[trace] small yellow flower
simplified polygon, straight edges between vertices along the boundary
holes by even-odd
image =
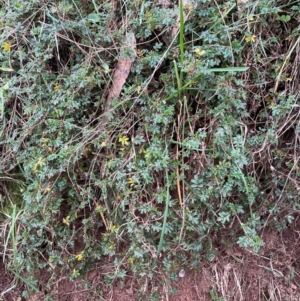
[[[42,157],[38,158],[38,159],[35,165],[33,166],[32,170],[35,172],[37,172],[39,167],[43,166],[44,165],[45,165],[44,159]]]
[[[110,241],[108,245],[108,249],[110,250],[114,250],[115,248],[115,243],[111,241]]]
[[[3,51],[8,52],[9,52],[11,48],[11,44],[9,42],[5,42],[2,46]]]
[[[57,118],[60,117],[61,111],[59,109],[55,109],[55,111],[54,112]],[[59,91],[55,91],[56,93]]]
[[[140,49],[138,49],[137,52],[138,57],[140,57],[140,58],[144,56],[144,51]]]
[[[133,179],[131,178],[129,178],[128,181],[129,186],[131,187],[135,187],[136,186]]]
[[[116,233],[118,230],[119,229],[119,225],[111,225],[109,229],[111,233]]]
[[[248,21],[254,21],[254,17],[255,16],[251,15],[248,17]]]
[[[258,36],[254,35],[251,35],[253,36],[246,36],[245,39],[247,43],[254,42],[256,41],[256,37]]]
[[[150,11],[146,11],[145,15],[148,20],[152,18],[152,13]]]
[[[134,258],[133,257],[129,257],[127,260],[128,263],[133,264],[134,262]]]
[[[38,160],[36,164],[40,166],[41,166],[45,165],[43,157],[39,157],[41,158],[38,158]]]
[[[107,142],[103,141],[100,146],[102,147],[106,147],[106,143]]]
[[[200,57],[200,56],[204,55],[205,51],[206,50],[201,50],[198,48],[197,48],[193,51],[197,54],[196,55]]]
[[[77,269],[76,271],[75,267],[72,272],[72,277],[74,277],[75,278],[79,276],[79,273]]]
[[[97,205],[95,209],[97,211],[95,212],[101,213],[105,212],[104,211],[102,206],[101,205]]]
[[[188,4],[186,7],[188,11],[192,11],[194,8],[194,3],[191,2],[189,3]]]
[[[51,192],[52,188],[51,190],[51,187],[47,186],[49,187],[44,188],[43,191],[47,193],[47,192]]]
[[[149,152],[148,150],[144,152],[146,160],[148,158],[149,158],[151,154],[150,151]]]
[[[86,156],[90,154],[91,154],[92,150],[90,145],[86,145],[88,146],[85,146],[83,151],[83,155],[87,155]]]
[[[136,89],[137,94],[140,94],[142,90],[142,87],[141,86],[137,86]]]
[[[41,138],[41,144],[42,142],[41,146],[44,148],[48,147],[47,146],[47,144],[49,140],[48,138]]]
[[[286,82],[291,82],[292,80],[292,78],[288,77],[286,78]]]
[[[68,227],[70,224],[70,216],[65,217],[67,218],[63,218],[63,223],[67,225]]]
[[[58,93],[60,89],[59,83],[56,81],[54,85],[54,89],[53,87],[55,93]]]
[[[83,257],[83,252],[80,253],[76,255],[75,254],[75,259],[78,261],[82,261]]]
[[[121,136],[119,139],[119,141],[123,147],[127,145],[129,145],[129,138],[126,136]]]
[[[145,153],[144,147],[142,146],[139,151],[140,154]]]
[[[293,37],[292,36],[288,36],[285,40],[289,41],[290,42],[291,41]]]

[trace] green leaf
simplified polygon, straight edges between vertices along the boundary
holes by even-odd
[[[73,9],[73,7],[72,3],[69,2],[65,0],[63,2],[62,0],[59,4],[59,10],[63,13],[67,13]]]
[[[95,23],[100,21],[100,18],[98,14],[96,13],[92,13],[88,15],[88,18],[87,16],[88,21],[93,22]]]
[[[279,18],[282,22],[287,23],[291,20],[291,17],[288,15],[281,15],[283,16],[279,16]]]

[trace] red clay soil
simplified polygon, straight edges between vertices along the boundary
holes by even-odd
[[[163,286],[159,289],[160,301],[247,301],[252,300],[275,301],[300,301],[300,226],[296,221],[293,227],[285,229],[280,233],[274,230],[267,228],[260,234],[265,244],[257,255],[250,250],[240,248],[236,246],[231,247],[215,246],[217,255],[213,261],[207,261],[199,262],[199,272],[186,272],[185,276],[171,283],[176,295],[172,295],[167,286]],[[95,269],[87,273],[85,279],[71,281],[66,277],[62,278],[56,282],[56,286],[49,292],[55,301],[82,301],[89,300],[122,301],[147,300],[148,297],[138,298],[137,293],[140,289],[131,279],[122,287],[116,283],[110,289],[104,286],[104,278],[100,263]],[[22,292],[26,287],[20,283],[13,289],[7,292],[14,285],[14,276],[6,270],[2,260],[0,264],[0,290],[3,296],[0,300],[9,301],[32,301],[45,300],[46,289],[26,299],[21,297]],[[89,282],[90,286],[84,286],[83,282]]]

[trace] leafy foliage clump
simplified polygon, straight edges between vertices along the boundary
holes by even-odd
[[[101,259],[110,258],[110,264],[105,272],[107,283],[133,273],[142,282],[153,277],[160,265],[166,273],[173,273],[180,267],[193,268],[202,256],[212,259],[217,251],[213,246],[213,237],[225,231],[227,240],[258,251],[263,244],[258,233],[266,225],[273,222],[280,230],[293,220],[293,213],[298,210],[299,174],[299,69],[297,63],[300,48],[299,27],[299,5],[292,1],[247,1],[237,6],[235,1],[201,1],[173,3],[166,1],[109,1],[97,5],[95,1],[69,0],[45,2],[12,0],[0,7],[0,40],[2,50],[0,54],[1,164],[1,179],[6,202],[11,201],[22,213],[18,215],[12,269],[26,273],[35,288],[38,268],[76,278]],[[134,57],[134,61],[121,95],[107,103],[115,66],[121,57]],[[134,54],[127,44],[128,36],[133,34],[137,41],[137,50]],[[247,66],[247,71],[239,72],[233,68]],[[11,214],[9,207],[4,206],[6,217]]]

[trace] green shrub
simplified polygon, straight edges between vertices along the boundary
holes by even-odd
[[[2,128],[1,133],[1,174],[20,173],[25,186],[22,191],[22,213],[19,218],[18,253],[14,261],[14,269],[35,279],[38,269],[46,268],[52,273],[68,274],[73,279],[81,275],[97,261],[108,257],[114,266],[105,278],[108,283],[132,273],[139,277],[141,285],[147,277],[152,278],[160,265],[169,275],[181,267],[188,269],[194,267],[201,256],[212,259],[217,250],[213,249],[212,236],[228,228],[234,235],[227,240],[235,240],[240,246],[251,247],[256,251],[263,245],[258,232],[272,220],[280,229],[293,220],[293,210],[298,208],[298,110],[296,54],[299,48],[299,33],[295,25],[298,7],[291,1],[270,1],[248,2],[238,9],[235,1],[198,1],[182,7],[175,4],[168,7],[145,1],[95,3],[81,0],[44,2],[11,0],[0,8],[2,50],[0,55],[1,85],[0,91]],[[112,82],[113,71],[119,58],[133,54],[123,46],[127,34],[134,34],[137,40],[137,54],[121,95],[110,104],[112,109],[105,113],[107,95]],[[170,38],[172,30],[180,22],[178,37]],[[239,73],[229,68],[250,66],[246,72]],[[269,31],[264,30],[266,24],[272,24]]]

